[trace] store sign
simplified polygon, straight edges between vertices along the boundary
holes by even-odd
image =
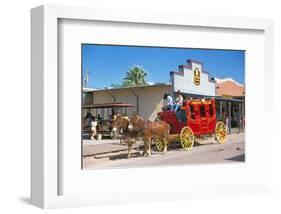
[[[197,67],[194,71],[194,84],[196,85],[200,85],[200,72],[198,68]]]
[[[229,98],[229,99],[233,98],[233,96],[226,94],[225,94],[220,95],[224,98]]]

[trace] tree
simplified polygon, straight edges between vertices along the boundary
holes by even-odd
[[[117,83],[117,84],[114,83],[109,86],[112,88],[121,88],[123,86],[121,85]]]
[[[135,66],[130,67],[128,71],[127,70],[126,75],[123,79],[123,86],[137,86],[148,85],[147,81],[146,80],[146,76],[147,78],[148,74],[144,69],[144,68],[138,65],[133,65]]]

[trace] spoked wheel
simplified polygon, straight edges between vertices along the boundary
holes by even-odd
[[[163,152],[164,150],[164,142],[161,140],[157,138],[156,140],[155,138],[155,143],[156,147],[159,152]]]
[[[190,150],[193,146],[195,139],[192,129],[190,127],[186,126],[187,127],[184,127],[181,131],[180,135],[181,145],[184,150]]]
[[[220,121],[216,123],[215,134],[216,140],[219,142],[217,143],[223,144],[225,143],[226,137],[226,128],[224,123]]]

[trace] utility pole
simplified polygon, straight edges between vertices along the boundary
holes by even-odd
[[[84,71],[83,80],[83,87],[86,88],[88,87],[89,75],[90,73],[92,73],[87,70]]]

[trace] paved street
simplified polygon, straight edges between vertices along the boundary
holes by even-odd
[[[161,153],[153,150],[151,157],[144,157],[141,154],[143,148],[139,147],[142,143],[140,142],[134,147],[131,158],[127,160],[127,154],[126,145],[122,145],[117,141],[113,142],[109,141],[104,143],[96,142],[96,144],[89,142],[85,142],[83,151],[84,155],[83,162],[84,169],[93,169],[116,168],[143,166],[168,165],[193,164],[214,163],[218,163],[241,162],[245,160],[244,139],[244,133],[235,133],[228,136],[226,144],[219,144],[213,139],[204,140],[204,144],[200,145],[196,145],[189,151],[184,151],[179,145],[179,143],[175,144],[170,144],[168,148],[168,153],[164,155]],[[106,152],[107,149],[111,149],[111,152]]]

